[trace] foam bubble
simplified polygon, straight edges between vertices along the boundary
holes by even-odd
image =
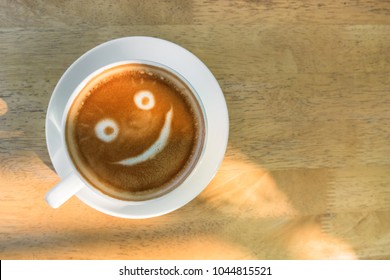
[[[155,105],[155,101],[153,93],[147,90],[143,90],[138,92],[134,95],[134,101],[138,108],[142,110],[148,110],[152,109]]]
[[[105,142],[110,142],[117,138],[119,132],[119,128],[116,122],[111,119],[103,119],[96,124],[95,129],[95,133],[97,137],[101,140]]]

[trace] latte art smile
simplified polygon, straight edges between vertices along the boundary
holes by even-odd
[[[66,122],[66,144],[71,158],[80,175],[94,188],[107,195],[121,200],[140,201],[159,197],[180,185],[191,172],[198,160],[203,147],[205,128],[203,113],[197,100],[188,86],[174,74],[162,68],[143,64],[130,63],[109,68],[90,80],[80,92],[70,107]]]
[[[171,108],[166,114],[164,124],[162,128],[158,138],[149,148],[139,155],[122,160],[114,163],[127,166],[131,166],[149,160],[153,158],[160,152],[164,149],[167,144],[170,132],[173,112]],[[117,124],[114,120],[110,119],[103,119],[96,124],[95,129],[95,133],[97,138],[107,143],[112,141],[116,139],[119,132],[119,128]],[[144,90],[137,92],[134,96],[134,100],[137,107],[142,110],[149,110],[153,108],[155,104],[154,96],[152,92]]]

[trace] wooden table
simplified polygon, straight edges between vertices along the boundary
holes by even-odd
[[[0,0],[0,259],[390,259],[390,3],[386,1],[190,1],[102,1],[12,1]],[[44,195],[59,179],[52,166],[45,143],[45,115],[51,94],[58,80],[70,64],[86,51],[103,42],[116,38],[135,35],[154,36],[175,42],[193,52],[211,69],[223,89],[229,110],[230,134],[226,157],[214,179],[201,195],[183,208],[162,217],[142,220],[129,220],[112,217],[93,210],[74,197],[56,211],[45,204]]]

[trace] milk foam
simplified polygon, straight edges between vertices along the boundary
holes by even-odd
[[[116,122],[111,119],[103,119],[96,124],[95,129],[95,133],[97,137],[101,140],[105,142],[110,142],[116,139],[117,137],[119,132],[119,128]],[[106,128],[110,129],[110,133],[107,133]]]
[[[105,194],[120,200],[141,201],[158,197],[172,190],[182,183],[197,163],[203,145],[205,125],[201,108],[191,90],[176,76],[162,68],[139,64],[126,64],[108,70],[95,77],[82,89],[72,105],[67,117],[66,130],[66,142],[72,160],[79,172],[90,185]],[[138,95],[139,100],[134,97]]]
[[[155,101],[153,93],[147,90],[143,90],[138,92],[134,95],[134,101],[137,107],[142,110],[148,110],[152,109],[155,105]],[[146,99],[146,103],[142,102]]]
[[[169,136],[171,130],[171,126],[173,114],[173,110],[172,108],[166,113],[164,125],[162,128],[158,138],[148,149],[141,154],[137,156],[128,158],[118,162],[115,163],[119,164],[129,166],[135,165],[140,163],[151,159],[164,149],[168,142]]]

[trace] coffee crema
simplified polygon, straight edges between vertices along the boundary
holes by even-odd
[[[66,119],[65,140],[72,161],[79,173],[96,189],[112,197],[123,200],[138,201],[156,198],[172,190],[181,184],[194,168],[201,154],[205,137],[205,121],[200,104],[189,87],[176,75],[160,67],[137,63],[128,63],[110,68],[92,78],[81,90],[71,105]]]

